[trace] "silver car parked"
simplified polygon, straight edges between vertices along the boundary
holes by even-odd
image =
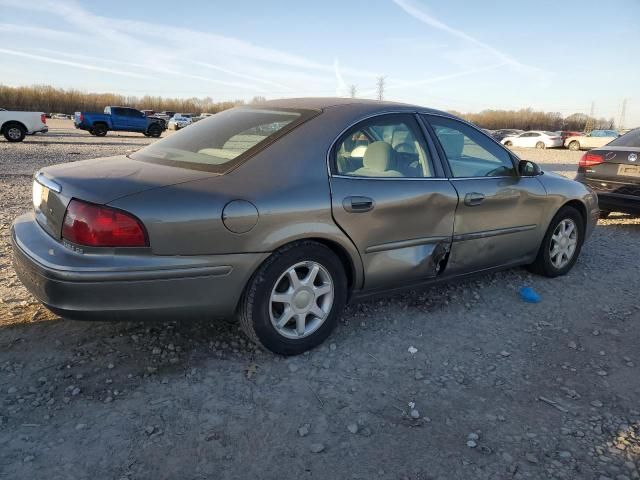
[[[536,164],[520,159],[476,127],[447,113],[411,105],[359,100],[322,98],[273,101],[218,113],[130,155],[105,158],[51,166],[36,173],[33,186],[34,210],[16,219],[12,227],[15,269],[23,283],[43,304],[63,317],[82,319],[134,319],[146,316],[238,316],[248,337],[276,353],[298,354],[321,343],[332,331],[346,301],[378,292],[460,277],[523,264],[546,276],[564,275],[572,268],[599,215],[596,196],[584,185],[542,170]]]

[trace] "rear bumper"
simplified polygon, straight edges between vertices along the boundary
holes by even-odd
[[[13,263],[18,277],[30,292],[48,308],[65,318],[85,320],[131,320],[203,316],[229,316],[234,313],[241,294],[252,273],[269,254],[262,253],[197,256],[160,256],[149,254],[116,255],[84,254],[71,251],[47,234],[36,222],[31,213],[18,217],[12,226]]]
[[[627,213],[632,214],[640,214],[640,185],[636,184],[619,182],[608,180],[593,179],[585,177],[584,173],[579,172],[576,178],[576,180],[590,187],[597,194],[599,207],[601,210]]]
[[[43,126],[28,133],[31,133],[29,134],[42,133],[46,133],[49,131],[49,127],[46,125]]]

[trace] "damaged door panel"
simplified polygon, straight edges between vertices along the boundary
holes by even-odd
[[[449,181],[433,179],[417,179],[409,181],[401,179],[380,179],[331,177],[333,216],[337,223],[353,241],[362,255],[365,277],[365,290],[399,286],[436,276],[442,269],[452,243],[455,210],[458,202],[457,193]],[[365,197],[372,200],[371,204],[356,210],[345,208],[344,200],[348,197]]]

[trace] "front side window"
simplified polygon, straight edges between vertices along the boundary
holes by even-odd
[[[335,172],[341,175],[378,178],[394,177],[401,178],[421,178],[433,176],[433,168],[417,124],[414,118],[409,115],[384,115],[366,121],[352,128],[338,141],[335,150]]]
[[[462,122],[444,117],[430,116],[426,118],[431,125],[444,152],[453,176],[458,178],[467,177],[485,177],[516,176],[516,171],[511,157],[507,151],[477,130]]]
[[[224,111],[194,124],[187,129],[181,130],[130,155],[132,159],[222,173],[226,172],[234,165],[251,155],[256,151],[318,113],[317,111],[309,110],[262,109],[246,107],[242,107]],[[188,120],[176,115],[173,120]]]

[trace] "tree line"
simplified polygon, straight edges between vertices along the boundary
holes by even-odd
[[[63,89],[45,85],[14,87],[0,85],[0,107],[7,109],[72,114],[76,111],[103,111],[105,106],[116,105],[158,111],[173,111],[183,113],[214,113],[246,103],[242,100],[215,102],[211,97],[197,98],[171,98],[146,95],[141,97],[120,95],[112,93],[90,93],[75,89]],[[512,128],[527,130],[568,130],[583,131],[587,127],[595,129],[614,129],[614,119],[594,118],[582,113],[576,113],[563,117],[560,113],[537,111],[529,108],[517,110],[485,110],[478,113],[467,113],[451,112],[483,128],[489,129]],[[265,97],[255,97],[250,103],[263,101]]]
[[[245,103],[241,100],[215,102],[211,97],[199,98],[170,98],[146,95],[141,97],[120,95],[112,93],[89,93],[75,89],[63,89],[45,85],[14,87],[0,85],[0,108],[11,110],[38,111],[48,113],[57,113],[72,114],[76,111],[93,111],[102,112],[105,106],[114,105],[159,111],[173,111],[183,113],[215,113]]]
[[[483,128],[494,130],[508,128],[527,130],[537,130],[556,131],[560,130],[583,131],[587,128],[594,129],[615,129],[615,123],[613,119],[595,118],[583,113],[574,113],[565,117],[557,112],[550,112],[536,111],[530,108],[517,110],[486,110],[476,113],[465,113],[451,112]]]

